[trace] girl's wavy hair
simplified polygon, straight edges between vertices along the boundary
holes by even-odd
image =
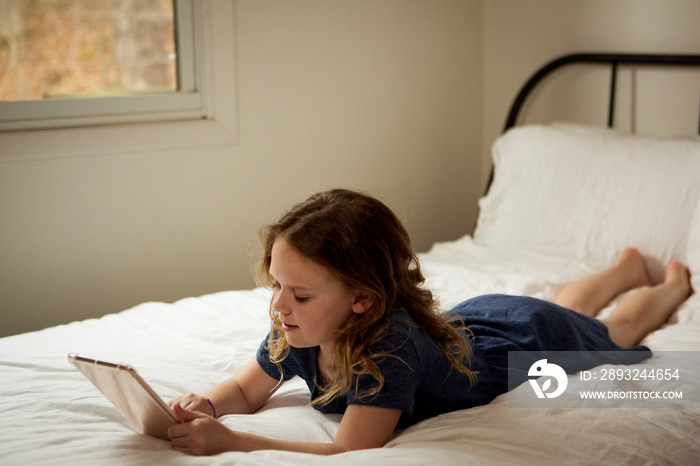
[[[276,223],[264,226],[260,230],[263,255],[257,266],[256,275],[259,285],[272,286],[273,280],[269,273],[272,247],[278,237],[282,237],[300,254],[323,266],[349,290],[361,290],[374,298],[374,306],[365,313],[352,315],[335,334],[334,378],[322,388],[322,395],[312,402],[317,405],[325,404],[333,398],[347,393],[360,375],[367,374],[377,381],[375,388],[359,396],[371,396],[378,393],[384,385],[384,379],[375,361],[387,354],[373,354],[370,349],[381,341],[389,325],[392,312],[402,308],[407,310],[418,325],[430,335],[452,368],[468,376],[472,385],[476,380],[476,374],[467,368],[472,349],[461,331],[466,328],[458,316],[441,315],[437,309],[437,302],[430,291],[422,287],[424,280],[418,259],[412,250],[409,235],[400,221],[386,205],[371,196],[348,190],[338,189],[315,194],[293,207]],[[281,370],[281,363],[290,351],[281,328],[281,322],[270,304],[272,327],[267,343],[271,360]]]

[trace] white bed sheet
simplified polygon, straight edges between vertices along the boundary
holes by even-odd
[[[199,392],[232,374],[250,358],[268,331],[268,290],[255,290],[223,292],[179,301],[173,304],[146,303],[118,314],[0,339],[0,413],[2,436],[0,464],[209,464],[278,465],[377,464],[388,465],[427,464],[700,464],[700,409],[616,409],[612,408],[522,409],[508,407],[508,399],[531,387],[525,385],[494,400],[491,404],[431,418],[396,434],[385,448],[347,453],[328,458],[285,452],[228,453],[206,458],[194,458],[172,451],[169,442],[138,434],[102,395],[65,360],[69,351],[98,359],[131,364],[165,400],[185,392]],[[438,294],[445,309],[467,298],[485,293],[502,292],[551,299],[567,283],[592,271],[587,268],[560,258],[480,247],[467,237],[458,241],[440,244],[421,256],[430,287]],[[297,378],[283,386],[264,409],[252,416],[226,416],[221,420],[231,428],[289,440],[332,441],[340,420],[339,415],[322,415],[307,405],[310,393]],[[652,350],[700,350],[700,299],[692,295],[669,324],[645,340]],[[700,379],[691,369],[683,382],[687,389],[700,388]]]

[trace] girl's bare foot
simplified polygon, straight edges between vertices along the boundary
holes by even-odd
[[[636,248],[626,248],[621,254],[616,265],[623,273],[628,284],[628,289],[638,288],[644,286],[652,286],[653,282],[649,276],[646,267],[642,254]]]
[[[692,290],[690,279],[690,274],[688,269],[682,262],[672,262],[667,265],[665,272],[665,277],[664,284],[674,285],[677,289],[679,298],[684,300],[691,294]]]
[[[664,282],[658,285],[649,287],[631,294],[624,298],[617,307],[603,322],[608,328],[610,337],[617,345],[626,348],[637,344],[650,333],[660,328],[689,296],[692,290],[690,283],[690,274],[686,266],[679,262],[671,262],[666,266]]]

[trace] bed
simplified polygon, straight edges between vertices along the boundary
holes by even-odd
[[[674,361],[682,377],[662,382],[660,389],[685,393],[683,399],[670,400],[663,408],[640,407],[620,408],[613,404],[578,407],[517,407],[513,402],[533,394],[527,383],[487,405],[431,418],[396,433],[385,448],[346,453],[327,458],[287,452],[228,453],[206,458],[189,457],[173,451],[168,442],[137,433],[110,403],[65,359],[70,352],[108,361],[130,363],[164,400],[186,392],[200,392],[232,374],[252,356],[269,329],[267,310],[271,292],[258,288],[223,292],[166,303],[145,303],[120,313],[0,339],[0,405],[2,439],[0,454],[1,464],[229,464],[272,465],[383,464],[700,464],[700,372],[695,361],[700,354],[700,297],[695,292],[663,327],[643,340],[654,352],[686,355]],[[420,257],[429,286],[438,296],[444,310],[467,298],[487,293],[504,293],[552,299],[567,283],[611,264],[626,245],[635,245],[645,256],[653,278],[658,281],[663,275],[663,264],[678,259],[690,265],[694,290],[700,289],[700,141],[697,136],[667,139],[628,135],[611,129],[569,123],[515,125],[520,107],[539,80],[556,68],[575,62],[625,64],[700,66],[700,56],[683,57],[585,54],[555,60],[536,73],[517,98],[503,134],[493,145],[494,177],[481,202],[475,234],[435,245]],[[286,383],[260,412],[250,416],[226,416],[221,421],[231,428],[289,440],[332,441],[341,417],[321,414],[307,406],[309,394],[305,384],[298,379]],[[608,386],[601,381],[582,380],[581,373],[568,376],[568,387],[594,389]],[[638,370],[654,366],[654,357],[635,366]],[[647,382],[641,379],[634,386],[642,390]]]

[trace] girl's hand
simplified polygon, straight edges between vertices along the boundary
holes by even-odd
[[[181,395],[171,400],[168,404],[172,409],[177,403],[182,408],[192,411],[196,411],[207,415],[213,418],[214,414],[212,407],[209,403],[206,398],[200,395],[191,394]]]
[[[197,456],[206,455],[211,455],[234,449],[235,433],[209,415],[198,411],[184,408],[177,402],[172,405],[175,415],[183,422],[172,426],[167,431],[174,450]],[[208,406],[205,398],[204,403]]]

